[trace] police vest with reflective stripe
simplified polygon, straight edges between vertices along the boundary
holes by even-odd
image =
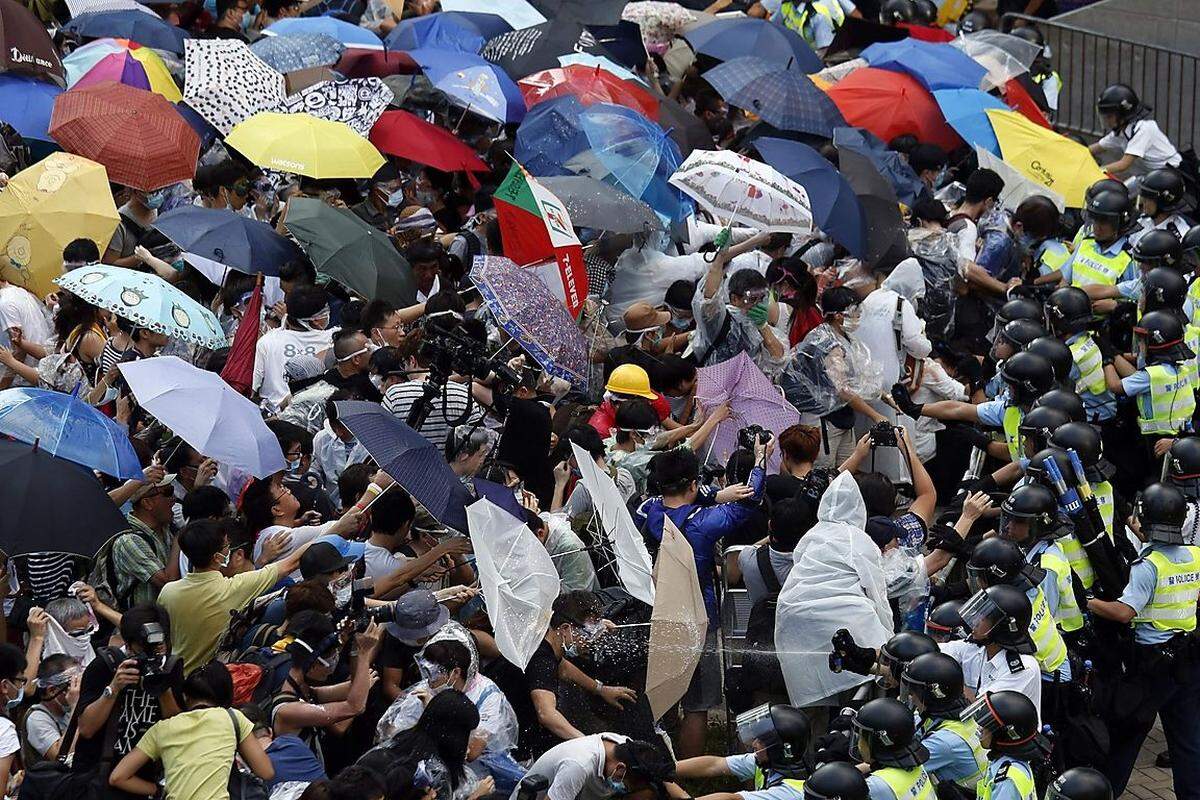
[[[1032,615],[1029,627],[1029,632],[1036,648],[1035,657],[1043,673],[1054,674],[1067,658],[1066,646],[1043,592],[1039,586],[1032,602]]]
[[[754,775],[754,790],[761,790],[768,787],[768,776],[760,767],[756,767]],[[772,785],[785,785],[802,794],[803,792],[804,781],[799,779],[784,778],[777,783]]]
[[[1014,405],[1010,405],[1005,408],[1002,421],[1005,439],[1011,459],[1016,464],[1024,455],[1022,451],[1022,438],[1019,431],[1019,427],[1023,418],[1023,414],[1019,408]]]
[[[1043,552],[1040,556],[1040,566],[1055,573],[1059,594],[1059,606],[1055,614],[1055,618],[1059,627],[1064,631],[1070,632],[1081,629],[1084,623],[1082,612],[1079,607],[1074,594],[1071,576],[1071,567],[1068,561],[1052,550]]]
[[[1185,344],[1200,357],[1200,279],[1193,279],[1188,288],[1187,297],[1191,302],[1191,310],[1185,330]]]
[[[1012,782],[1022,800],[1037,800],[1036,783],[1033,777],[1032,771],[1028,764],[1012,759],[1006,758],[992,764],[978,786],[977,795],[978,800],[991,800],[995,787],[1000,783],[1007,780]]]
[[[986,752],[980,744],[978,725],[973,721],[966,721],[942,719],[928,719],[922,721],[922,735],[926,736],[938,731],[947,731],[960,738],[970,749],[976,765],[975,773],[953,781],[958,785],[969,791],[974,792],[979,782],[983,777],[987,769],[988,763]]]
[[[933,800],[935,794],[932,779],[923,767],[918,767],[907,769],[889,767],[873,770],[871,774],[884,781],[892,790],[897,800]]]
[[[1161,631],[1191,632],[1196,629],[1196,609],[1197,599],[1200,594],[1200,546],[1180,546],[1187,550],[1188,560],[1178,564],[1172,562],[1164,553],[1152,549],[1144,558],[1156,567],[1156,585],[1152,596],[1139,615],[1133,619],[1134,624],[1149,624]]]
[[[1195,410],[1195,396],[1192,370],[1181,369],[1174,365],[1158,364],[1146,368],[1150,381],[1149,400],[1151,416],[1147,419],[1144,403],[1139,403],[1139,425],[1143,434],[1178,434],[1190,420]]]
[[[785,26],[803,37],[812,46],[812,33],[806,29],[810,10],[829,20],[832,30],[836,32],[844,21],[845,15],[838,0],[832,0],[828,3],[824,2],[817,2],[807,3],[802,0],[798,3],[789,0],[781,5],[780,12]]]
[[[1085,333],[1081,335],[1074,341],[1068,344],[1074,360],[1075,365],[1080,374],[1076,384],[1076,389],[1080,394],[1087,393],[1094,395],[1103,394],[1107,389],[1101,352],[1090,335]]]
[[[1040,264],[1046,268],[1046,274],[1052,273],[1060,270],[1070,257],[1071,253],[1065,245],[1060,248],[1048,247],[1043,247],[1039,258]]]
[[[1122,249],[1114,255],[1105,255],[1094,238],[1086,238],[1080,244],[1074,256],[1071,285],[1080,288],[1089,285],[1115,285],[1131,263],[1131,256]]]

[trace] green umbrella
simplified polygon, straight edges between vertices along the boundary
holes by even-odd
[[[415,304],[416,288],[409,264],[396,249],[388,235],[363,221],[349,209],[332,207],[316,199],[295,197],[289,205],[284,225],[304,250],[319,272],[339,282],[357,294],[369,300],[384,299],[400,307]]]

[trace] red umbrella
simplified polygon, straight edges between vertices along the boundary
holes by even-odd
[[[907,30],[911,38],[934,43],[947,43],[954,40],[954,35],[942,28],[935,27],[910,23],[899,23],[897,27]]]
[[[1010,78],[1005,85],[1004,94],[1004,99],[1007,104],[1033,122],[1048,129],[1052,127],[1039,106],[1018,78]]]
[[[256,344],[259,337],[261,325],[263,275],[258,273],[255,286],[234,336],[225,365],[220,374],[223,379],[236,391],[246,396],[250,396],[255,360]]]
[[[657,121],[659,108],[657,100],[643,89],[600,68],[579,64],[574,64],[559,68],[547,69],[527,76],[518,83],[528,107],[532,108],[537,103],[564,95],[576,96],[585,107],[597,103],[607,103],[625,106],[640,113],[653,121]]]
[[[946,122],[934,98],[918,81],[906,74],[868,67],[856,70],[826,90],[850,126],[865,128],[886,142],[902,134],[913,134],[922,142],[938,145],[949,151],[961,145],[963,141]]]
[[[344,52],[334,69],[348,78],[383,77],[398,74],[413,74],[420,71],[420,66],[404,51],[382,51],[349,47]]]
[[[486,172],[491,168],[477,156],[474,150],[445,129],[427,122],[408,112],[395,110],[384,112],[370,131],[369,140],[382,152],[444,171]]]
[[[66,86],[64,69],[55,47],[42,22],[22,4],[13,0],[0,0],[0,72],[13,72],[53,82],[60,86]]]
[[[194,177],[200,146],[200,139],[171,103],[160,95],[107,80],[87,88],[67,91],[56,99],[50,123],[49,133],[65,150],[103,164],[113,182],[144,191],[151,191]]]

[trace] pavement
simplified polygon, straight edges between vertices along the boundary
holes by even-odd
[[[1134,772],[1123,796],[1135,800],[1175,800],[1171,770],[1155,767],[1155,757],[1166,748],[1162,726],[1157,723],[1150,733],[1137,760]]]

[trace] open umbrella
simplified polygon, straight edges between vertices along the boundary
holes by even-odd
[[[908,38],[908,31],[902,28],[885,25],[862,18],[847,16],[839,27],[833,39],[825,50],[824,55],[826,59],[833,61],[841,59],[831,59],[831,56],[845,52],[855,54],[870,45],[879,42],[895,42]]]
[[[998,143],[986,113],[988,109],[1007,110],[1007,106],[992,95],[976,89],[940,89],[933,92],[934,97],[946,120],[969,145],[982,147],[998,156],[1000,152]]]
[[[737,432],[748,425],[756,424],[778,436],[784,429],[799,422],[799,413],[782,395],[771,379],[767,378],[749,356],[743,352],[730,360],[698,370],[696,397],[708,410],[727,403],[730,409],[729,417],[718,425],[704,450],[707,459],[724,464],[737,448]]]
[[[638,24],[647,48],[660,53],[665,52],[677,36],[681,35],[700,19],[700,13],[686,8],[678,3],[661,0],[636,0],[627,4],[622,12],[622,19]]]
[[[408,53],[420,66],[434,87],[446,94],[457,106],[492,120],[503,123],[520,121],[525,116],[526,106],[519,89],[509,76],[497,66],[473,54],[452,51],[421,49]]]
[[[839,157],[839,169],[858,197],[867,219],[865,263],[872,266],[894,253],[905,241],[904,224],[900,214],[899,203],[891,183],[876,167],[867,155],[843,145],[836,145]]]
[[[254,290],[245,306],[242,316],[232,340],[224,366],[219,374],[239,394],[249,397],[252,391],[255,354],[261,330],[263,299],[263,278],[256,279]]]
[[[861,55],[871,67],[909,74],[916,79],[928,90],[965,88],[978,89],[987,72],[982,66],[960,50],[943,44],[934,44],[910,38],[898,42],[873,44],[863,50]]]
[[[92,473],[69,461],[55,457],[40,447],[12,441],[0,440],[0,468],[6,478],[0,482],[0,502],[6,510],[0,517],[0,547],[10,558],[30,553],[57,552],[92,557],[105,541],[128,527],[128,522]]]
[[[842,114],[829,96],[815,85],[810,78],[798,69],[783,67],[757,57],[738,57],[724,62],[703,74],[704,79],[731,104],[751,112],[777,128],[810,133],[829,138],[834,128],[845,124]]]
[[[477,54],[487,40],[512,30],[511,26],[496,14],[444,11],[402,20],[385,39],[387,48],[407,50],[426,48],[460,50]]]
[[[228,135],[237,124],[261,112],[276,110],[285,98],[283,76],[255,55],[244,42],[230,39],[189,40],[185,57],[184,100],[224,135]]]
[[[489,39],[480,52],[483,57],[497,65],[507,74],[516,80],[538,71],[562,66],[557,59],[565,54],[582,53],[615,58],[597,39],[594,33],[581,24],[557,20],[511,31]]]
[[[1031,121],[1047,129],[1052,127],[1044,112],[1050,110],[1040,86],[1031,80],[1030,75],[1026,73],[1008,80],[1004,88],[1004,98],[1009,107],[1025,116]]]
[[[358,48],[348,48],[335,66],[338,73],[348,78],[378,77],[383,78],[394,75],[415,73],[419,71],[419,66],[407,53],[388,50],[382,51]]]
[[[153,48],[141,46],[134,42],[110,38],[95,40],[76,49],[63,60],[69,87],[73,87],[90,72],[110,56],[124,54],[139,64],[151,91],[162,95],[172,102],[178,102],[182,96],[169,69],[161,56]]]
[[[590,67],[598,67],[624,80],[631,81],[644,87],[648,85],[644,79],[607,56],[583,52],[572,52],[558,56],[557,61],[559,66],[580,65]]]
[[[200,346],[216,349],[226,345],[226,337],[215,315],[208,309],[156,275],[103,264],[95,264],[74,270],[55,279],[54,283],[90,303],[131,321],[141,327]]]
[[[279,35],[310,35],[319,34],[327,36],[347,47],[383,50],[383,44],[377,35],[367,29],[332,16],[320,16],[316,17],[290,17],[279,19],[263,30],[264,35],[270,36]]]
[[[388,235],[363,221],[348,209],[332,207],[315,198],[295,198],[290,202],[285,222],[288,231],[300,244],[318,271],[339,282],[368,300],[383,299],[399,306],[407,306],[415,303],[416,289],[409,264],[396,249]]]
[[[227,466],[240,468],[259,478],[265,478],[287,468],[278,440],[263,420],[259,408],[251,401],[237,392],[216,373],[200,369],[174,356],[161,356],[122,363],[118,367],[140,406],[201,454]]]
[[[62,272],[62,250],[73,240],[81,238],[92,240],[101,252],[106,249],[120,220],[110,192],[107,174],[103,166],[87,159],[66,152],[57,152],[13,176],[0,196],[0,262],[5,280],[28,289],[38,298],[56,290],[52,280]]]
[[[537,181],[563,202],[575,227],[607,231],[615,233],[637,233],[664,228],[662,222],[649,206],[625,193],[592,177],[570,175],[541,178]]]
[[[692,197],[704,208],[730,226],[737,222],[762,230],[806,234],[812,231],[812,219],[807,192],[804,188],[767,164],[727,150],[719,151],[695,151],[676,171],[669,182]]]
[[[320,179],[345,178],[370,178],[384,163],[384,159],[372,144],[344,123],[322,119],[306,114],[289,114],[273,112],[262,112],[236,125],[226,138],[226,144],[260,167]]]
[[[112,181],[144,191],[151,191],[194,177],[201,140],[165,98],[154,93],[111,82],[104,82],[91,87],[66,92],[57,99],[51,121],[50,133],[66,150],[104,164]]]
[[[578,22],[589,25],[612,26],[621,21],[622,12],[628,0],[530,0],[531,4],[549,20]]]
[[[303,252],[294,242],[276,232],[272,226],[230,210],[186,205],[173,209],[158,217],[153,226],[188,254],[198,255],[244,273],[260,273],[276,277],[282,264],[303,258]]]
[[[102,38],[107,37],[130,40],[144,46],[179,54],[184,54],[185,42],[191,40],[187,32],[165,21],[156,15],[149,15],[135,9],[86,13],[72,19],[63,27],[66,31],[90,38]]]
[[[1066,210],[1066,203],[1061,195],[1039,182],[1035,182],[997,156],[977,145],[975,149],[979,167],[994,170],[1004,182],[1004,188],[999,198],[1000,206],[1011,213],[1027,198],[1034,195],[1042,195],[1050,198],[1060,212]]]
[[[714,145],[713,137],[704,122],[677,101],[667,97],[659,97],[659,124],[666,129],[668,134],[678,147],[683,159],[697,149],[711,149]]]
[[[1063,197],[1068,207],[1083,208],[1086,188],[1105,176],[1087,147],[1032,122],[1017,112],[990,109],[987,114],[999,143],[1002,159],[1032,180],[1052,189]]]
[[[902,134],[913,134],[921,141],[935,144],[949,151],[958,146],[961,141],[953,129],[948,126],[932,96],[924,87],[909,75],[875,68],[864,68],[853,72],[829,89],[828,93],[850,125],[866,128],[886,142]]]
[[[524,669],[544,638],[550,622],[553,603],[560,593],[560,580],[553,561],[546,549],[522,520],[484,498],[467,506],[466,512],[477,572],[490,618],[496,621],[493,628],[497,648],[505,658],[520,669]]]
[[[658,102],[646,89],[618,77],[597,67],[588,67],[577,65],[541,71],[530,75],[518,82],[527,105],[531,108],[538,103],[558,96],[571,95],[576,96],[585,107],[596,103],[609,103],[630,108],[653,120],[658,118]]]
[[[986,74],[981,89],[1003,88],[1008,80],[1027,71],[1041,50],[1039,46],[1018,37],[991,30],[984,30],[956,37],[950,44],[964,53],[985,68]]]
[[[273,36],[264,36],[249,46],[252,52],[270,66],[280,72],[287,72],[321,66],[331,66],[337,63],[346,48],[341,42],[325,34],[319,33],[295,33]]]
[[[740,16],[717,19],[687,31],[683,36],[697,53],[710,56],[719,60],[727,60],[743,56],[755,56],[776,64],[787,65],[792,61],[792,66],[806,73],[819,72],[824,65],[804,39],[786,27],[762,19]]]
[[[301,113],[322,119],[346,124],[362,137],[366,137],[393,99],[395,94],[378,77],[346,80],[326,80],[310,86],[287,98],[279,110],[292,114]]]
[[[51,454],[119,479],[142,479],[142,467],[126,431],[98,410],[72,395],[46,389],[28,388],[13,388],[0,391],[0,433],[28,444],[37,444]]]
[[[500,17],[514,30],[535,26],[546,21],[546,17],[526,0],[443,0],[441,7],[444,12],[469,12],[473,14],[487,14]]]
[[[898,152],[888,149],[887,144],[870,132],[861,128],[846,127],[835,129],[833,143],[840,153],[843,149],[851,150],[865,156],[879,173],[891,183],[894,193],[899,201],[911,207],[924,190],[924,184]]]
[[[10,124],[23,138],[44,141],[50,141],[48,130],[55,100],[63,92],[62,88],[53,83],[18,74],[0,73],[0,121]]]
[[[395,110],[384,112],[370,132],[370,141],[382,152],[419,163],[446,172],[464,171],[485,172],[491,168],[480,159],[473,148],[458,139],[445,129],[427,122],[406,111]]]
[[[180,91],[161,60],[151,48],[137,48],[152,55],[153,61],[149,57],[137,58],[133,53],[137,51],[124,50],[106,55],[84,74],[72,83],[72,88],[82,88],[110,80],[135,88],[144,89],[159,94],[171,102],[179,102],[182,98]]]
[[[173,103],[175,110],[200,139],[202,152],[207,149],[220,134],[206,119],[184,102]]]
[[[0,73],[17,73],[52,82],[62,87],[66,86],[63,66],[53,42],[45,27],[37,17],[23,5],[15,0],[0,0]]]
[[[703,651],[707,632],[708,619],[692,547],[670,518],[664,515],[662,537],[653,572],[655,599],[651,620],[645,691],[655,720],[659,719],[679,701],[686,692]]]

